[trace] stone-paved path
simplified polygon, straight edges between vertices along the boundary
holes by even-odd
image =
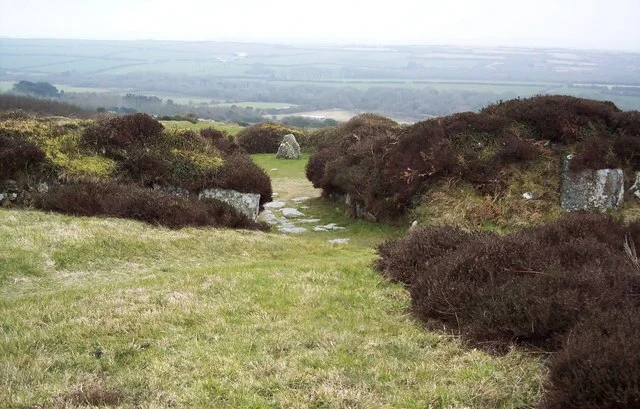
[[[323,224],[322,220],[318,218],[307,217],[304,212],[309,206],[304,206],[304,202],[310,198],[307,196],[299,196],[288,201],[282,200],[276,200],[266,204],[265,209],[260,216],[264,221],[274,226],[280,232],[286,234],[298,234],[310,231],[319,233],[331,231],[345,230],[345,227],[340,226],[335,223],[329,223]],[[336,238],[327,241],[332,244],[348,244],[349,238]]]

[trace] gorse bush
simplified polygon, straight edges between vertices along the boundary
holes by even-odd
[[[502,200],[524,171],[531,168],[543,168],[545,163],[559,163],[559,157],[576,149],[576,159],[571,163],[574,170],[612,166],[622,166],[626,172],[635,171],[640,161],[640,138],[637,114],[622,113],[613,104],[570,97],[545,96],[504,102],[490,106],[477,113],[462,113],[429,120],[403,127],[388,119],[369,114],[359,116],[335,128],[324,130],[316,135],[317,147],[307,166],[307,177],[327,195],[349,195],[353,207],[363,209],[376,219],[392,219],[417,205],[425,194],[446,180],[454,180],[457,186],[471,186],[478,196],[490,196],[494,201]],[[544,194],[558,195],[555,190]]]
[[[128,185],[110,182],[104,183],[83,182],[74,185],[56,186],[48,194],[35,195],[34,206],[39,209],[80,216],[102,216],[128,218],[173,228],[206,226],[269,230],[265,224],[254,222],[236,211],[228,205],[214,199],[183,198],[160,190],[145,189],[135,185]]]
[[[253,125],[243,129],[236,136],[239,145],[250,153],[276,153],[283,137],[287,134],[293,134],[302,148],[306,146],[305,140],[303,132],[295,128],[271,122],[266,122],[259,124]]]

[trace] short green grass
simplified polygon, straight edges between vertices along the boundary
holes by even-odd
[[[541,393],[545,371],[542,359],[515,350],[499,358],[465,347],[455,337],[426,331],[410,316],[408,295],[401,286],[388,283],[371,267],[376,255],[371,245],[405,230],[343,218],[340,207],[316,197],[308,203],[310,216],[333,217],[348,229],[340,233],[353,240],[346,246],[331,246],[323,234],[292,236],[274,233],[189,228],[175,231],[126,220],[71,217],[24,210],[0,209],[0,404],[2,408],[103,406],[129,408],[192,407],[241,408],[521,408],[534,406]],[[279,168],[279,175],[272,174],[274,189],[282,198],[316,191],[302,178],[305,161],[276,160],[270,155],[255,155],[254,160],[266,169]]]

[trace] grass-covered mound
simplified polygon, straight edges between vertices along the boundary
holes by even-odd
[[[474,233],[451,227],[429,227],[417,228],[404,237],[383,243],[378,249],[380,256],[376,266],[388,278],[406,285],[410,294],[414,313],[430,328],[442,329],[459,334],[473,344],[485,348],[504,351],[511,345],[520,345],[548,351],[563,350],[550,361],[550,392],[546,404],[548,408],[579,407],[635,408],[640,400],[640,373],[638,363],[638,317],[640,313],[640,266],[633,243],[640,243],[640,225],[636,222],[628,226],[607,216],[588,214],[573,214],[554,222],[502,236],[491,233]]]
[[[287,134],[293,134],[302,148],[306,148],[306,141],[304,132],[296,128],[272,122],[266,122],[254,125],[243,129],[236,136],[239,144],[249,153],[276,153],[283,137]]]
[[[122,184],[123,194],[129,198],[136,197],[136,203],[142,203],[145,198],[162,201],[158,193],[145,193],[143,189],[160,188],[175,190],[195,196],[203,189],[212,188],[230,189],[245,193],[257,193],[261,195],[260,205],[272,200],[271,180],[227,134],[211,129],[204,129],[199,133],[189,130],[165,130],[162,124],[145,114],[136,114],[93,121],[81,121],[57,118],[34,118],[23,115],[6,115],[0,122],[0,155],[2,170],[0,180],[15,180],[23,191],[19,201],[26,205],[33,204],[63,212],[65,206],[52,204],[51,199],[61,196],[46,192],[49,198],[35,200],[38,196],[36,188],[40,182],[45,182],[53,188],[63,191],[58,185],[71,185],[81,182],[91,182],[105,184],[115,190],[114,183]],[[200,221],[179,222],[175,212],[173,222],[165,215],[156,217],[139,214],[136,218],[160,223],[175,227],[182,225],[201,225]],[[207,211],[207,225],[220,225],[225,218],[220,210],[227,208],[216,205]],[[180,207],[193,206],[195,214],[206,210],[192,198],[180,203]],[[102,214],[127,216],[128,212],[106,211]],[[131,211],[141,213],[150,209],[141,207]],[[92,207],[92,209],[109,208],[108,204]],[[229,226],[237,226],[238,222],[233,221]],[[237,215],[229,215],[230,221]],[[90,214],[101,214],[91,210]]]
[[[564,154],[576,152],[575,168],[622,167],[627,173],[640,169],[638,158],[640,154],[640,118],[637,112],[620,112],[613,104],[563,96],[542,96],[522,100],[509,101],[490,106],[478,113],[462,113],[429,120],[403,127],[385,118],[369,114],[359,116],[331,130],[323,131],[307,169],[307,177],[326,194],[350,195],[352,206],[361,208],[371,217],[378,219],[391,219],[414,208],[418,218],[477,227],[490,221],[506,227],[531,224],[559,211],[559,175]],[[521,195],[530,191],[537,200],[525,200]]]

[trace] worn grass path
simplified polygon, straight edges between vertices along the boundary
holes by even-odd
[[[348,227],[344,232],[308,233],[294,236],[272,233],[204,229],[169,230],[126,220],[70,217],[31,211],[0,209],[0,408],[50,407],[61,408],[101,406],[126,408],[201,407],[224,408],[521,408],[533,406],[540,395],[544,368],[540,359],[515,351],[499,358],[466,348],[452,337],[424,331],[408,312],[409,299],[402,287],[387,283],[370,267],[375,257],[373,244],[400,231],[396,228],[345,219],[335,205],[312,198],[305,212]],[[272,174],[275,191],[285,200],[298,195],[318,195],[303,177],[304,161],[279,161],[260,154],[254,159]],[[332,246],[326,242],[333,235],[352,238],[347,246]]]

